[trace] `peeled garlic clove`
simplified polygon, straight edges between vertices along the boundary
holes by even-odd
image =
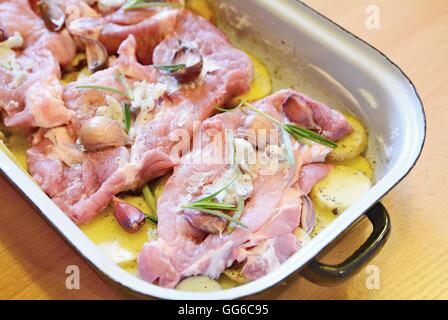
[[[50,31],[54,31],[59,32],[64,28],[65,24],[65,20],[66,18],[64,10],[54,1],[50,0],[40,0],[37,4],[40,13],[43,19],[46,26]]]
[[[95,151],[106,148],[123,146],[129,144],[129,138],[123,127],[116,121],[106,116],[96,116],[86,121],[81,128],[79,136],[81,144],[89,151]]]
[[[126,231],[132,233],[138,232],[144,224],[146,220],[145,214],[139,209],[119,199],[114,197],[113,202],[114,208],[113,212],[115,217],[122,228]]]
[[[186,83],[194,80],[201,74],[203,66],[203,59],[201,54],[197,48],[192,46],[184,45],[179,48],[174,54],[171,63],[173,65],[185,64],[185,68],[183,68],[175,72],[173,72],[173,76],[181,83]]]
[[[315,221],[315,212],[313,204],[311,200],[308,196],[303,196],[302,199],[303,199],[301,217],[301,227],[305,232],[310,233],[314,227]]]

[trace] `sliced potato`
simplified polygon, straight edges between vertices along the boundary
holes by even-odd
[[[237,105],[241,100],[250,101],[254,101],[265,97],[272,93],[272,81],[269,72],[265,66],[253,56],[246,52],[250,58],[253,64],[254,68],[254,79],[251,86],[250,91],[245,94],[235,98],[232,104]]]
[[[371,181],[362,172],[349,167],[337,165],[333,167],[329,174],[312,188],[310,195],[311,198],[315,204],[324,210],[328,210],[336,214],[341,213],[352,205],[371,188]]]
[[[318,234],[330,224],[337,216],[332,212],[328,210],[325,210],[319,207],[320,206],[315,206],[315,210],[316,218],[315,225],[311,233],[310,234],[311,238],[315,237]]]
[[[298,227],[294,232],[294,234],[299,241],[301,245],[301,247],[305,246],[306,244],[310,242],[312,238],[311,238],[309,234],[302,229],[303,228]]]
[[[241,272],[241,269],[242,268],[233,266],[233,267],[230,268],[225,270],[223,273],[223,274],[231,280],[239,284],[243,284],[249,282]]]
[[[228,289],[236,287],[240,284],[236,282],[229,278],[223,274],[222,273],[220,277],[218,280],[219,283],[223,289]]]
[[[351,116],[346,116],[346,119],[353,129],[352,133],[337,142],[338,146],[331,152],[327,158],[330,161],[343,161],[352,159],[364,152],[367,147],[368,143],[368,135],[366,130],[359,120]]]
[[[207,0],[187,0],[186,3],[186,7],[196,14],[201,16],[210,21],[214,21],[214,15],[212,10]]]
[[[372,181],[373,181],[373,171],[372,167],[370,163],[365,157],[361,156],[360,156],[355,157],[355,158],[338,162],[332,162],[332,164],[339,165],[341,165],[355,169],[362,172],[364,174]]]
[[[223,289],[220,284],[216,281],[205,276],[196,276],[187,278],[182,281],[177,285],[176,289],[181,291],[198,292],[204,292],[219,291]]]

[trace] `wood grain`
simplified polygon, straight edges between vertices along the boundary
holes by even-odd
[[[298,276],[266,293],[261,294],[256,298],[301,299],[448,299],[448,219],[446,212],[448,205],[448,197],[445,193],[448,185],[448,171],[445,166],[448,159],[445,125],[448,115],[447,95],[448,87],[448,2],[444,0],[341,0],[336,2],[327,0],[306,0],[305,2],[347,29],[364,39],[386,54],[403,69],[415,84],[423,100],[427,112],[428,128],[427,142],[421,159],[411,174],[382,201],[391,212],[393,227],[392,235],[385,248],[371,263],[379,267],[381,280],[379,289],[367,289],[365,284],[368,274],[363,271],[347,282],[336,287],[326,288],[312,284]],[[128,297],[113,290],[87,265],[76,254],[4,179],[0,177],[0,299],[117,299]],[[339,261],[349,254],[369,233],[368,223],[363,222],[345,237],[331,253],[325,257],[325,261]],[[65,269],[67,265],[78,265],[81,270],[81,290],[66,290],[65,285]],[[368,30],[365,25],[367,5],[376,4],[381,10],[381,30]]]

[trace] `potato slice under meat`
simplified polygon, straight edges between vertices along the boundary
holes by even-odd
[[[205,292],[218,291],[222,290],[221,285],[216,281],[205,276],[196,276],[190,277],[185,279],[179,283],[175,288],[180,291],[197,292]]]
[[[339,214],[341,213],[352,205],[364,195],[371,187],[371,181],[362,172],[355,169],[343,166],[337,165],[330,172],[326,177],[315,185],[311,191],[310,196],[313,201],[313,203],[325,210],[329,210],[335,214]]]
[[[330,161],[341,161],[353,159],[359,155],[364,152],[367,147],[368,143],[368,135],[366,130],[359,120],[351,116],[345,116],[347,120],[353,129],[353,132],[347,136],[337,142],[337,147],[331,152],[327,158]]]
[[[355,169],[362,172],[364,174],[372,181],[373,181],[374,175],[373,169],[370,163],[365,157],[361,156],[360,156],[355,157],[355,158],[338,162],[332,162],[332,164],[337,165],[341,165]]]

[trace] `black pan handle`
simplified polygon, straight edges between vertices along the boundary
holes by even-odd
[[[373,225],[373,230],[371,234],[364,244],[359,247],[353,254],[342,263],[335,265],[328,265],[321,263],[314,259],[302,270],[301,275],[310,281],[320,285],[329,286],[335,285],[349,278],[358,272],[378,253],[387,240],[391,229],[390,217],[386,209],[381,203],[378,203],[371,208],[365,214]]]

